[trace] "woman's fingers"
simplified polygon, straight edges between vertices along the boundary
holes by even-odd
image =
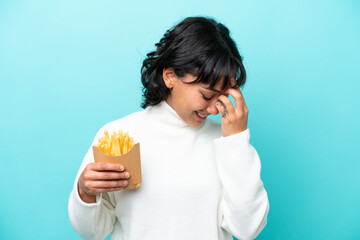
[[[235,113],[235,109],[230,99],[224,95],[220,95],[218,98],[218,99],[226,110],[227,115],[229,115],[233,116]]]
[[[99,163],[92,163],[87,166],[92,170],[97,171],[124,171],[124,166],[120,164],[116,164],[101,162]]]
[[[227,111],[223,104],[219,101],[218,101],[215,105],[218,110],[220,114],[221,118],[226,118],[226,115]]]
[[[245,100],[240,90],[241,89],[235,88],[237,89],[232,88],[228,88],[226,92],[227,93],[233,97],[235,101],[235,107],[239,110],[244,110],[246,106]]]
[[[92,163],[87,165],[80,177],[79,182],[79,188],[87,194],[94,195],[98,193],[103,192],[117,191],[122,189],[129,183],[125,180],[130,178],[130,173],[125,171],[124,170],[124,166],[118,164],[104,163]]]
[[[103,172],[92,171],[85,175],[84,174],[84,179],[87,180],[111,180],[124,179],[128,179],[130,176],[129,172],[120,172],[102,171]]]
[[[222,118],[221,123],[222,121],[222,128],[223,136],[229,136],[243,131],[247,129],[248,111],[244,98],[239,88],[236,89],[230,88],[223,93],[230,95],[234,98],[235,102],[235,108],[231,101],[228,97],[224,95],[220,95],[216,104],[216,106]]]
[[[120,188],[125,187],[128,183],[128,181],[124,180],[114,180],[110,181],[92,181],[85,184],[85,186],[89,189],[97,189],[97,190],[101,189],[105,189]]]

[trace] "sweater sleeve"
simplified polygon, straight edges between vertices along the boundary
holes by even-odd
[[[269,209],[269,204],[266,190],[264,188],[263,183],[260,177],[261,164],[257,152],[249,142],[250,138],[249,128],[243,132],[226,137],[221,137],[214,140],[217,165],[220,179],[223,186],[223,194],[220,203],[220,207],[219,211],[221,219],[220,226],[225,230],[240,240],[245,239],[254,239],[260,233],[267,223],[267,216]]]
[[[79,195],[77,185],[79,177],[84,169],[89,163],[94,162],[93,153],[92,148],[90,148],[87,153],[78,172],[69,200],[68,205],[68,212],[71,223],[76,232],[84,239],[94,240],[101,239],[105,239],[108,234],[112,231],[115,220],[116,219],[114,211],[115,211],[115,203],[114,196],[112,192],[108,193],[103,193],[96,196],[96,203],[91,203],[91,204],[83,202]]]

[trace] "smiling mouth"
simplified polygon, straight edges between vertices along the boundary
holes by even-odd
[[[208,115],[203,115],[196,111],[195,112],[198,118],[202,120],[206,119]]]

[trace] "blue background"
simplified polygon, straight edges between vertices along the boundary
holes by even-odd
[[[140,67],[146,53],[152,50],[165,31],[185,17],[193,15],[211,16],[228,26],[243,56],[249,79],[243,91],[250,112],[249,127],[252,135],[251,142],[257,150],[262,161],[262,178],[270,200],[270,209],[267,225],[257,239],[360,239],[360,143],[359,139],[360,67],[360,2],[355,0],[321,1],[198,1],[190,0],[173,2],[167,1],[54,1],[14,1],[0,0],[0,71],[1,131],[0,140],[1,156],[0,179],[0,239],[80,239],[69,223],[67,212],[67,202],[78,168],[97,131],[103,124],[139,110],[141,97]]]

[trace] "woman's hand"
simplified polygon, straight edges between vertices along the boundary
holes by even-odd
[[[104,163],[89,163],[86,167],[80,176],[78,183],[78,190],[80,197],[84,202],[91,203],[96,203],[96,194],[104,192],[108,192],[117,191],[123,189],[128,183],[123,179],[127,179],[131,176],[128,172],[124,172],[124,167],[118,164]]]
[[[245,101],[241,92],[240,89],[228,88],[224,93],[232,96],[235,100],[235,108],[229,98],[224,95],[220,95],[218,98],[218,102],[215,105],[219,112],[221,117],[222,132],[224,137],[232,135],[243,131],[247,129],[248,115],[249,111],[245,103]]]

